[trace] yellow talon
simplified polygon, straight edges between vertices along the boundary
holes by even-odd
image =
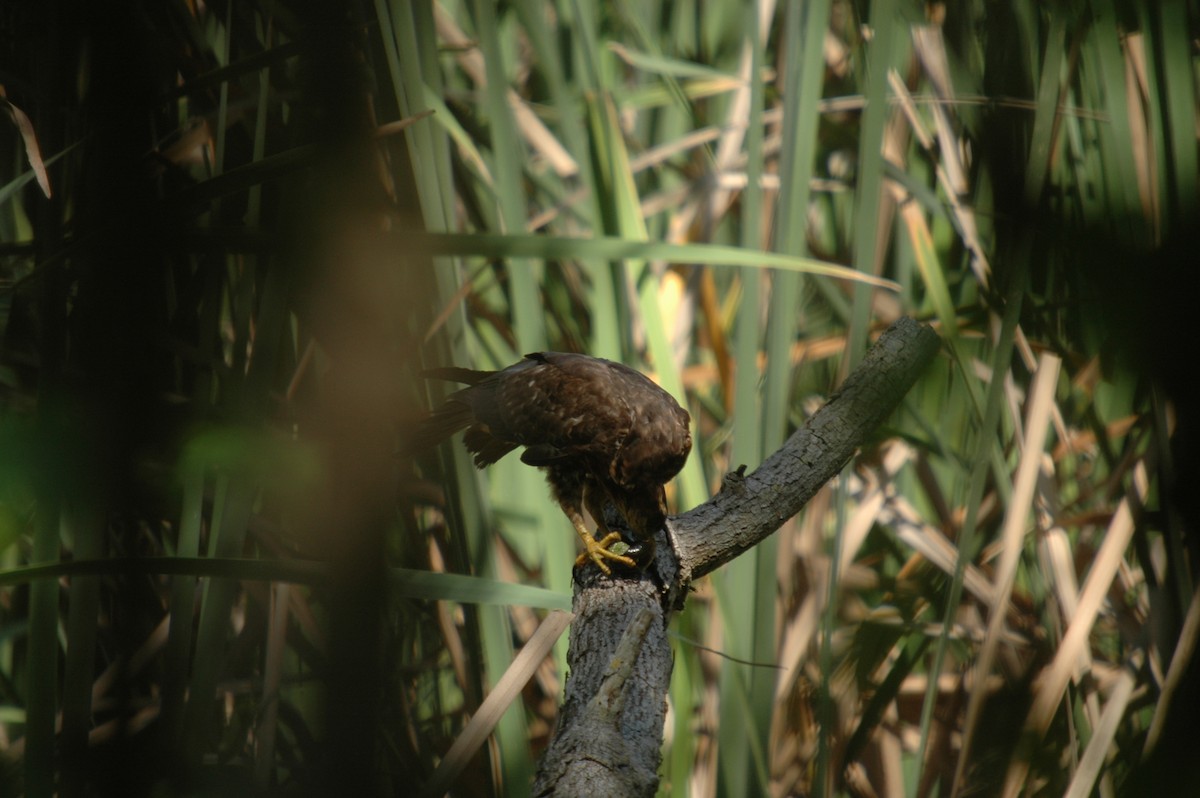
[[[630,567],[636,567],[636,563],[632,558],[611,551],[610,546],[623,539],[618,532],[611,532],[598,542],[590,535],[579,535],[583,540],[587,550],[576,558],[576,566],[584,565],[590,560],[607,575],[611,576],[611,570],[604,560],[608,559],[616,561]]]

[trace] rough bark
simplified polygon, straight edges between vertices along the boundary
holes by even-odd
[[[826,481],[837,475],[856,450],[891,413],[937,353],[941,341],[931,328],[902,317],[884,333],[836,394],[753,473],[730,473],[721,491],[708,502],[669,520],[659,541],[654,563],[646,571],[606,577],[593,568],[577,569],[574,596],[575,621],[570,636],[565,700],[554,736],[541,761],[533,790],[536,796],[653,796],[657,788],[667,693],[673,661],[665,630],[674,612],[681,608],[690,581],[710,572],[758,544],[799,511]]]

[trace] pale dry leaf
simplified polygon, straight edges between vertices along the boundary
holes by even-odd
[[[0,103],[6,110],[20,134],[24,144],[27,157],[45,197],[49,198],[52,194],[47,172],[40,151],[32,123],[26,114],[6,98],[0,96]]]

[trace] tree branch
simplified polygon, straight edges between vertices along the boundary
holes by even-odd
[[[660,539],[655,561],[647,570],[619,578],[607,578],[594,568],[576,569],[574,605],[576,620],[571,629],[565,701],[553,739],[540,764],[533,791],[536,796],[652,796],[657,788],[667,693],[673,661],[665,631],[672,612],[682,607],[688,584],[755,546],[797,513],[825,482],[837,475],[855,451],[892,412],[939,350],[941,340],[930,328],[903,317],[886,331],[835,395],[752,474],[729,473],[720,492],[709,501],[669,521]]]
[[[747,476],[729,474],[720,492],[707,502],[672,520],[673,543],[680,566],[680,577],[684,582],[706,575],[762,541],[795,515],[827,481],[837,475],[862,443],[890,415],[940,348],[940,339],[932,329],[904,316],[889,328],[826,404],[755,471]]]

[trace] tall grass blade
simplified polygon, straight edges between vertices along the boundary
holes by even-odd
[[[993,586],[987,633],[975,664],[976,685],[985,684],[993,665],[1006,621],[1007,611],[1028,519],[1032,513],[1036,481],[1041,470],[1061,361],[1053,355],[1043,355],[1028,399],[1026,433],[1012,497],[1007,507],[1001,542],[1003,546]],[[960,790],[985,696],[985,689],[976,689],[971,693],[964,723],[964,735],[954,779],[954,791]]]
[[[26,656],[26,700],[24,768],[26,793],[31,796],[52,795],[55,771],[55,729],[58,706],[58,688],[57,679],[59,656],[58,627],[58,584],[56,580],[43,578],[30,584],[29,629],[29,643]],[[34,531],[32,558],[37,563],[53,562],[59,560],[59,534],[60,512],[58,498],[50,491],[44,491],[39,502],[39,515]]]
[[[101,579],[97,576],[80,576],[71,580],[67,624],[67,646],[63,677],[61,744],[64,760],[62,792],[67,795],[86,795],[86,770],[79,765],[86,760],[89,733],[92,727],[92,689],[96,658],[96,646],[100,609]],[[94,506],[78,506],[64,513],[64,528],[74,543],[73,556],[82,559],[96,559],[102,556],[105,543],[104,514]]]

